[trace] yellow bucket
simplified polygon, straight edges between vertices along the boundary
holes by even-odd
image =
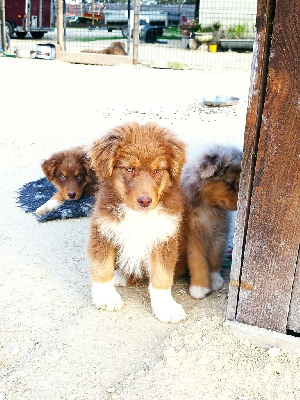
[[[217,45],[215,44],[210,44],[209,47],[209,52],[214,53],[218,52],[217,51]]]

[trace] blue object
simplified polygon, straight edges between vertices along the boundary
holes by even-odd
[[[40,217],[35,212],[37,208],[41,206],[52,197],[57,190],[52,183],[45,178],[40,179],[26,184],[18,190],[17,204],[28,213],[34,213],[39,222],[45,222],[57,219],[79,218],[90,216],[95,200],[93,196],[82,196],[79,200],[71,201],[66,201],[58,208]]]

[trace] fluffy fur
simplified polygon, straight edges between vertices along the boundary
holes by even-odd
[[[152,309],[155,316],[163,322],[178,322],[186,317],[181,305],[177,304],[170,293],[177,259],[184,208],[184,198],[179,184],[181,172],[185,159],[185,145],[165,129],[154,123],[141,124],[131,123],[117,127],[95,142],[90,152],[92,164],[100,182],[95,206],[91,222],[91,232],[88,250],[92,283],[92,294],[94,305],[109,310],[121,309],[123,303],[113,284],[125,286],[129,279],[138,279],[146,276],[150,281],[149,287]]]
[[[190,277],[190,284],[189,291],[192,297],[199,299],[204,297],[212,290],[214,291],[220,289],[224,282],[219,272],[228,236],[228,211],[237,209],[239,179],[241,168],[241,151],[233,147],[215,145],[200,155],[195,160],[184,167],[182,178],[182,186],[188,198],[186,226],[186,239],[187,261]],[[184,272],[183,264],[185,256],[182,261],[177,267],[177,276]]]
[[[127,55],[127,52],[125,51],[125,47],[124,43],[120,42],[112,42],[110,46],[102,50],[86,49],[82,50],[82,52],[87,53],[107,54],[112,55]]]
[[[96,187],[96,177],[95,173],[92,169],[90,163],[87,153],[83,148],[77,147],[68,150],[56,152],[43,162],[41,166],[44,173],[48,180],[57,188],[57,192],[52,197],[52,198],[36,210],[36,213],[41,216],[58,208],[65,201],[70,201],[77,200],[84,194],[89,195],[93,195]]]

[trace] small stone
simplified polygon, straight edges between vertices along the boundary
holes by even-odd
[[[171,347],[169,348],[168,349],[164,351],[164,357],[165,359],[170,357],[174,357],[176,356],[176,352],[174,348]]]
[[[280,349],[275,347],[271,347],[267,352],[270,357],[275,357],[279,356],[280,352]]]
[[[204,336],[203,335],[202,340],[204,343],[208,343],[209,341],[210,340],[206,337]]]
[[[4,393],[0,393],[0,400],[4,400],[6,396],[5,395]]]
[[[110,393],[114,393],[116,389],[113,387],[109,387],[108,389],[107,387],[107,392]]]
[[[197,321],[196,324],[196,325],[200,327],[202,325],[201,321]]]
[[[15,355],[19,354],[20,350],[18,347],[13,347],[11,351],[12,356],[13,355]]]

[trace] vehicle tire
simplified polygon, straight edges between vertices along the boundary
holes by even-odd
[[[6,22],[6,29],[8,34],[10,38],[12,38],[14,34],[14,28],[11,22],[7,21]]]
[[[33,39],[42,39],[44,35],[44,32],[31,32],[31,35]]]
[[[27,32],[16,32],[16,36],[17,34],[18,39],[24,39],[27,34]]]
[[[127,24],[123,26],[122,26],[121,30],[123,37],[128,38],[128,24]]]

